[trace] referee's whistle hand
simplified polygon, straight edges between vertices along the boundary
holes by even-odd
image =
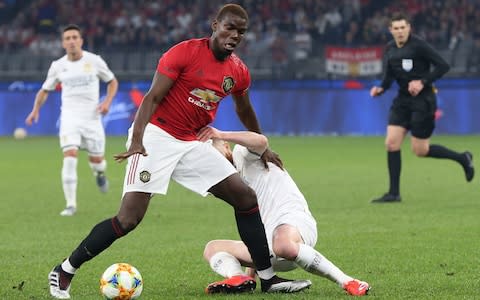
[[[373,97],[379,96],[379,95],[383,93],[383,88],[375,86],[371,88],[370,92],[370,96]]]

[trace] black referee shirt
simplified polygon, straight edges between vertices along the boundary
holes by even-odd
[[[400,88],[399,92],[403,94],[410,95],[408,92],[408,83],[412,80],[422,80],[424,84],[424,89],[431,88],[433,82],[443,76],[450,68],[448,64],[426,41],[415,35],[410,34],[406,43],[399,49],[394,40],[390,41],[386,47],[384,56],[385,62],[385,74],[381,86],[385,91],[389,88],[394,80],[396,80]],[[430,68],[433,64],[434,68]]]

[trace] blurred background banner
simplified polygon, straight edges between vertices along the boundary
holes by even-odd
[[[326,49],[326,72],[337,75],[347,75],[356,77],[361,76],[367,76],[378,75],[382,73],[382,58],[383,52],[381,47],[350,48],[327,46]]]
[[[303,81],[294,80],[290,81],[260,81],[253,84],[250,92],[251,98],[264,132],[272,135],[385,135],[389,106],[396,92],[394,87],[383,96],[373,99],[369,96],[367,87],[374,84],[369,81],[335,81],[319,80]],[[480,80],[457,80],[441,80],[439,84],[437,122],[436,132],[440,134],[480,134],[480,119],[477,114],[480,110]],[[24,121],[31,108],[39,82],[16,82],[8,84],[0,84],[0,135],[11,135],[16,127],[25,127]],[[122,83],[108,114],[103,119],[107,135],[126,135],[136,110],[151,82]],[[29,135],[58,135],[58,120],[60,112],[60,92],[52,92],[40,113],[40,122],[27,128]],[[221,103],[214,125],[225,130],[244,130],[235,113],[232,100],[228,98]]]

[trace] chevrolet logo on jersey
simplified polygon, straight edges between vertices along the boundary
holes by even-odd
[[[227,76],[223,79],[222,87],[223,91],[227,94],[231,91],[235,84],[233,77]]]
[[[196,88],[190,92],[193,95],[199,98],[200,98],[201,101],[206,102],[206,103],[211,102],[215,103],[220,101],[222,99],[221,97],[216,95],[215,92],[208,89],[204,90],[197,88]]]

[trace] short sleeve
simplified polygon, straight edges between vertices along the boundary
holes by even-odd
[[[113,80],[114,76],[113,72],[110,70],[107,64],[102,58],[102,57],[97,55],[96,63],[98,72],[98,76],[102,81],[107,82]]]
[[[246,147],[236,144],[238,145],[235,145],[233,150],[232,153],[233,158],[236,166],[242,165],[246,161],[256,161],[260,159],[259,155],[249,151]]]
[[[191,55],[187,55],[188,51],[187,43],[183,42],[176,45],[171,48],[166,52],[162,56],[159,60],[157,68],[157,72],[167,76],[173,80],[176,80],[181,73],[184,68],[188,65],[188,57],[191,57]]]
[[[42,85],[42,89],[47,91],[51,91],[55,90],[56,87],[59,82],[57,75],[56,65],[55,62],[52,62],[47,74],[47,78],[46,79]]]
[[[242,63],[242,68],[240,68],[240,72],[238,82],[232,91],[232,95],[242,96],[246,94],[250,86],[251,82],[251,78],[250,73],[247,67]]]

